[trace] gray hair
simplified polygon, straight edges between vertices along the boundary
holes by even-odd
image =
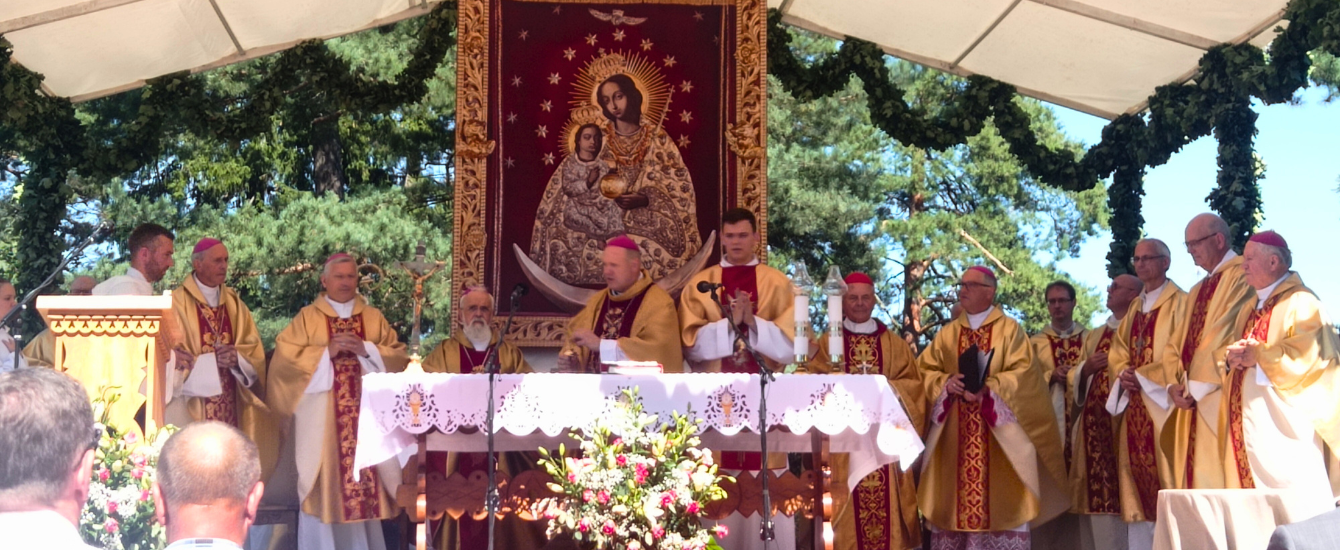
[[[475,292],[481,292],[489,297],[489,308],[491,309],[495,307],[496,303],[496,299],[487,289],[487,288],[481,285],[473,285],[465,287],[461,295],[461,301],[463,301],[464,297]]]
[[[357,263],[352,256],[342,256],[330,261],[325,264],[322,270],[321,277],[323,278],[327,276],[334,265],[345,263],[349,263],[357,265]]]
[[[1160,254],[1171,260],[1171,252],[1168,246],[1164,242],[1159,239],[1153,238],[1145,238],[1138,241],[1135,246],[1138,246],[1143,243],[1149,243],[1155,246]]]
[[[1254,243],[1261,248],[1265,252],[1278,258],[1286,271],[1292,268],[1292,256],[1290,251],[1286,248],[1282,248],[1269,245],[1259,242]]]
[[[1210,214],[1210,221],[1208,224],[1208,229],[1212,232],[1224,236],[1226,245],[1231,244],[1230,228],[1226,221],[1216,214]]]
[[[98,439],[88,394],[79,382],[62,373],[42,368],[23,368],[0,375],[0,502],[21,503],[29,506],[48,507],[54,504],[66,487],[72,469]]]
[[[188,504],[210,504],[220,500],[245,502],[250,492],[260,480],[261,470],[257,446],[233,426],[218,421],[193,422],[172,435],[163,447],[157,466],[157,482],[162,492],[164,500],[170,508]]]

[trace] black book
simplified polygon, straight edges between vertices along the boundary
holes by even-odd
[[[983,357],[979,348],[976,344],[972,345],[959,356],[959,373],[963,375],[963,382],[967,393],[978,393],[983,388],[987,370],[986,365],[989,365],[990,354],[986,355],[986,360],[984,366]]]

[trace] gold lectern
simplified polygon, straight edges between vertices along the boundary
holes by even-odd
[[[120,396],[109,408],[110,418],[122,431],[140,430],[134,418],[142,405],[145,409],[145,431],[152,434],[163,425],[163,416],[166,376],[164,368],[174,341],[173,336],[180,332],[172,316],[171,296],[42,296],[37,299],[37,308],[55,339],[54,368],[82,382],[92,398],[99,397],[105,387]]]

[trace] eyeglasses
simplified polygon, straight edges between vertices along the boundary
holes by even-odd
[[[1151,262],[1168,257],[1164,255],[1150,255],[1148,256],[1134,256],[1132,259],[1133,263]]]
[[[1217,235],[1217,233],[1212,233],[1200,238],[1190,240],[1184,242],[1185,246],[1188,250],[1195,246]]]

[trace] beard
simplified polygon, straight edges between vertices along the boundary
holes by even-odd
[[[477,319],[468,323],[463,329],[464,335],[473,343],[488,343],[492,337],[492,330],[483,320]]]

